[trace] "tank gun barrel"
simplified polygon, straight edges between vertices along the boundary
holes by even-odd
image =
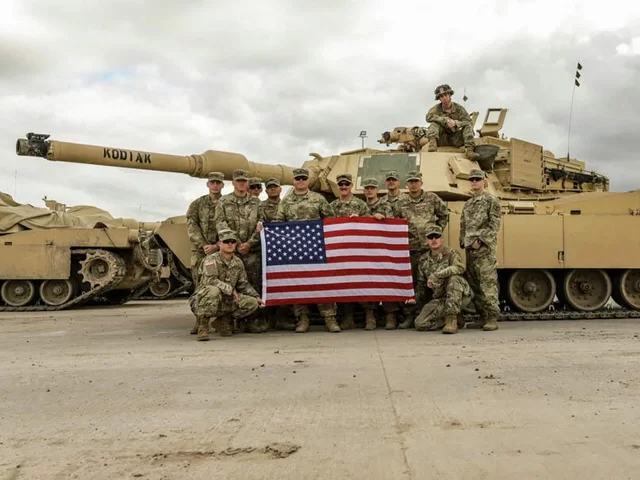
[[[247,170],[254,176],[264,179],[275,176],[282,184],[291,185],[293,181],[293,168],[289,166],[257,163],[251,162],[242,154],[222,151],[208,150],[201,154],[184,155],[174,155],[126,149],[49,140],[50,134],[27,133],[26,138],[19,138],[16,143],[16,154],[20,156],[42,157],[50,161],[55,161],[156,171],[182,173],[198,178],[206,178],[208,173],[214,171],[222,172],[226,178],[231,179],[233,170],[240,168]]]

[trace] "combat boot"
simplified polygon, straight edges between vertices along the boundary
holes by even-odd
[[[267,326],[265,324],[263,319],[259,317],[253,317],[246,320],[246,326],[247,332],[252,333],[263,333],[267,330]]]
[[[335,317],[336,316],[327,316],[329,317],[325,317],[325,324],[328,331],[334,333],[340,332],[341,330]]]
[[[209,339],[209,331],[207,327],[202,325],[200,325],[197,332],[197,341],[208,341]]]
[[[474,147],[472,146],[467,146],[466,148],[465,146],[466,154],[466,158],[472,161],[476,161],[480,158],[479,154],[475,153],[474,151]]]
[[[394,312],[387,312],[385,316],[385,329],[388,330],[392,330],[397,328],[396,315]]]
[[[465,323],[464,316],[461,311],[460,313],[457,314],[457,325],[458,329],[461,329],[465,327]]]
[[[193,335],[197,334],[199,330],[200,321],[199,317],[196,317],[195,319],[195,323],[191,330],[190,329],[190,334]]]
[[[343,317],[341,324],[341,329],[344,330],[354,329],[355,328],[355,324],[353,314],[353,312],[347,312]]]
[[[492,316],[487,319],[486,323],[482,327],[484,331],[493,331],[498,329],[499,327],[498,323],[496,318]]]
[[[399,329],[409,329],[414,327],[414,320],[412,316],[407,316],[398,326]]]
[[[444,334],[453,334],[457,333],[458,329],[458,319],[457,315],[447,315],[445,319],[445,324],[442,330],[443,335]]]
[[[224,337],[233,335],[233,330],[232,323],[233,325],[233,320],[230,315],[226,314],[228,315],[223,315],[217,318],[215,322],[216,330],[218,331],[219,335]]]
[[[309,327],[309,318],[307,314],[301,314],[299,318],[295,331],[297,333],[306,333]]]
[[[368,308],[365,312],[365,330],[375,330],[377,325],[376,324],[376,319],[372,310]]]
[[[436,152],[437,150],[437,146],[436,139],[434,138],[429,138],[428,143],[428,152]]]

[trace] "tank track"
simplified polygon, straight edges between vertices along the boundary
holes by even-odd
[[[113,253],[106,250],[98,249],[73,249],[72,255],[82,254],[86,255],[99,254],[108,261],[112,273],[109,279],[60,305],[54,306],[45,304],[39,305],[31,305],[16,307],[5,305],[0,305],[0,312],[27,312],[50,311],[57,311],[65,309],[96,297],[113,286],[118,284],[124,277],[126,273],[126,265],[124,259]]]
[[[508,310],[501,312],[498,321],[534,321],[557,320],[580,320],[624,318],[640,318],[640,311],[623,308],[606,308],[595,311],[579,311],[555,309],[550,309],[544,312],[532,313],[513,312]],[[464,314],[465,321],[471,322],[478,318],[478,314]]]
[[[147,286],[130,298],[133,300],[167,300],[175,297],[187,291],[193,285],[192,280],[187,278],[180,270],[176,262],[173,252],[167,248],[162,248],[163,255],[166,255],[168,265],[173,277],[181,283],[164,296],[158,297],[152,294],[147,294],[149,291]]]

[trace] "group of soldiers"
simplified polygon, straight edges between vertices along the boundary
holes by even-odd
[[[486,331],[497,330],[499,310],[496,247],[501,214],[498,199],[486,192],[486,176],[482,170],[471,170],[469,179],[473,195],[462,208],[459,245],[466,253],[464,262],[459,252],[444,245],[443,233],[449,221],[448,207],[436,194],[422,190],[422,174],[418,171],[410,171],[404,180],[408,193],[400,193],[400,177],[395,169],[385,173],[386,195],[379,196],[380,185],[376,178],[365,178],[363,184],[365,201],[354,196],[352,174],[344,173],[337,176],[338,198],[329,203],[323,195],[309,190],[310,172],[305,168],[293,169],[293,188],[282,199],[279,179],[269,177],[264,184],[268,198],[261,202],[262,182],[242,169],[235,169],[232,176],[233,193],[221,196],[225,176],[219,172],[209,173],[207,184],[209,193],[192,202],[187,213],[188,232],[192,247],[191,268],[195,290],[189,301],[196,320],[191,332],[201,341],[209,339],[210,321],[221,337],[241,331],[256,333],[280,327],[302,333],[309,331],[309,305],[292,305],[295,324],[278,325],[278,307],[263,308],[260,233],[264,222],[312,220],[334,217],[368,216],[381,220],[385,218],[404,218],[408,221],[410,255],[415,297],[404,302],[364,302],[360,304],[365,314],[365,330],[373,330],[377,327],[376,311],[379,305],[385,315],[385,329],[414,328],[421,331],[441,329],[443,333],[454,333],[465,325],[462,312],[474,306],[479,321],[465,324],[467,328],[481,328]],[[435,93],[442,103],[428,111],[433,120],[429,128],[429,138],[447,144],[465,142],[468,157],[473,159],[473,146],[468,140],[470,124],[446,116],[467,114],[464,108],[450,101],[453,91],[445,85],[437,88]],[[342,316],[338,323],[336,302],[316,305],[328,331],[333,332],[355,328],[354,313],[356,304],[341,303]],[[402,313],[402,321],[398,324],[398,312]]]

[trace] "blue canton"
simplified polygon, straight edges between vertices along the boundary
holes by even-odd
[[[326,253],[322,220],[311,220],[307,221],[273,222],[264,223],[264,229],[266,249],[266,265],[271,266],[297,264],[319,264],[326,263]]]

